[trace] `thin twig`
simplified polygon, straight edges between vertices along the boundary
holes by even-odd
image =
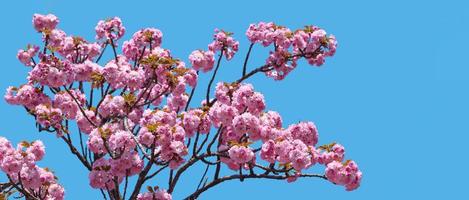
[[[210,94],[211,86],[214,80],[220,65],[222,58],[224,50],[223,46],[222,49],[218,58],[217,64],[213,74],[207,88],[206,101],[206,103],[208,103],[210,99]]]
[[[207,173],[210,166],[211,165],[207,165],[202,177],[201,178],[198,185],[196,190],[199,190],[202,183]]]
[[[248,60],[250,56],[251,51],[255,43],[251,43],[250,45],[247,53],[245,59],[243,66],[242,76],[245,76],[246,74]]]

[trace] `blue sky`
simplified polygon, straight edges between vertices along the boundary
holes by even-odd
[[[282,114],[285,124],[306,120],[314,121],[319,129],[320,143],[339,142],[345,146],[347,157],[356,160],[364,174],[361,188],[352,192],[345,192],[343,188],[318,179],[304,179],[291,184],[275,181],[233,181],[219,186],[204,194],[200,199],[316,199],[320,198],[341,199],[460,199],[468,198],[467,182],[469,175],[466,170],[469,163],[467,145],[469,138],[469,62],[467,58],[469,43],[469,3],[462,1],[359,1],[179,1],[75,1],[29,1],[1,1],[0,12],[2,27],[0,32],[2,69],[0,76],[0,89],[25,83],[27,69],[16,60],[16,51],[29,43],[38,43],[41,37],[32,29],[31,20],[33,13],[54,13],[61,19],[60,27],[70,34],[83,36],[90,41],[94,38],[94,27],[99,19],[120,15],[128,31],[125,40],[141,27],[156,27],[164,32],[163,47],[171,49],[175,56],[185,59],[193,49],[206,48],[214,28],[221,28],[235,33],[235,37],[241,42],[239,54],[229,63],[224,62],[217,80],[234,80],[241,72],[241,64],[249,44],[244,33],[249,24],[260,21],[271,21],[296,29],[308,24],[318,25],[337,37],[339,44],[336,56],[328,60],[322,68],[310,67],[303,61],[284,81],[276,82],[260,74],[248,81],[264,94],[269,108]],[[14,141],[41,139],[47,146],[47,156],[40,164],[53,169],[66,189],[68,199],[97,199],[99,192],[89,188],[86,171],[55,136],[34,130],[34,121],[21,107],[11,106],[0,100],[1,119],[0,134]],[[174,199],[180,199],[195,188],[193,175],[203,169],[194,169],[178,186]],[[267,51],[256,45],[250,64],[251,68],[263,64]],[[206,82],[208,75],[200,77]],[[155,184],[167,180],[155,180]],[[203,96],[199,90],[198,100]]]

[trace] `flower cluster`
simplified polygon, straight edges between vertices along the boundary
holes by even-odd
[[[37,53],[39,50],[39,46],[29,45],[28,46],[24,51],[24,49],[20,49],[17,54],[17,56],[18,60],[26,66],[33,66],[34,64],[33,58]]]
[[[326,170],[326,177],[332,182],[339,185],[344,185],[348,191],[354,190],[360,186],[361,179],[362,177],[362,173],[358,168],[358,167],[354,161],[349,160],[344,163],[342,163],[338,161],[334,161],[328,164]]]
[[[60,137],[62,130],[61,132],[62,127],[61,123],[63,118],[61,109],[52,107],[50,105],[44,104],[39,104],[41,105],[36,106],[33,112],[36,116],[36,121],[41,125],[46,128],[53,127],[58,130],[58,134]]]
[[[50,48],[53,50],[57,50],[60,55],[72,62],[76,62],[80,63],[85,60],[89,60],[94,58],[100,54],[101,49],[101,45],[96,42],[92,43],[87,42],[87,41],[80,37],[60,35],[54,40],[54,48]]]
[[[207,72],[211,70],[213,68],[215,60],[214,59],[214,53],[213,51],[209,51],[195,50],[189,55],[189,59],[192,65],[195,70],[200,70],[203,72]]]
[[[78,112],[79,114],[79,107],[84,107],[86,104],[86,98],[84,94],[83,94],[78,90],[70,90],[68,94],[66,91],[62,91],[56,94],[55,95],[53,102],[53,106],[61,110],[67,119],[75,119],[77,114]]]
[[[30,71],[28,79],[34,83],[38,83],[44,86],[49,86],[54,88],[59,87],[70,84],[74,81],[75,75],[73,71],[73,65],[67,60],[62,60],[52,55],[50,56],[46,56]]]
[[[41,89],[31,84],[26,84],[19,87],[20,88],[14,87],[9,87],[5,95],[5,99],[9,104],[18,105],[22,105],[29,109],[30,110],[34,109],[38,105],[42,104],[46,105],[51,104],[51,102],[50,98],[41,91]]]
[[[172,196],[166,190],[160,189],[157,187],[153,188],[149,187],[149,191],[144,193],[142,193],[137,196],[137,200],[172,200]]]
[[[132,67],[125,57],[120,56],[117,58],[117,62],[114,60],[112,60],[105,65],[103,69],[103,75],[106,80],[111,86],[113,88],[117,89],[122,88],[126,86],[131,86],[135,89],[139,87],[138,83],[142,83],[144,78],[144,74],[142,70],[132,70]]]
[[[84,62],[76,64],[73,69],[75,74],[75,80],[78,81],[92,81],[93,78],[102,74],[103,73],[102,69],[103,70],[101,66],[89,60],[85,60]]]
[[[6,138],[0,136],[0,168],[7,176],[10,182],[19,186],[22,193],[38,199],[60,200],[64,199],[64,190],[62,186],[58,184],[54,174],[49,169],[40,167],[36,165],[36,162],[42,160],[45,154],[45,148],[42,142],[38,140],[30,143],[25,141],[18,144],[16,150]]]
[[[34,28],[39,32],[44,32],[54,30],[57,25],[59,22],[59,20],[55,15],[51,14],[44,15],[38,14],[34,14],[33,16],[33,20],[32,20]]]
[[[153,28],[146,28],[136,32],[130,40],[123,43],[123,50],[122,48],[123,53],[127,58],[127,59],[136,61],[141,57],[150,54],[154,47],[160,47],[162,42],[162,38],[163,34],[159,29]]]
[[[102,20],[98,22],[97,26],[95,27],[96,35],[96,39],[98,40],[102,39],[109,40],[115,40],[119,39],[123,36],[125,32],[125,28],[122,24],[121,18],[117,17],[113,17],[106,20]]]
[[[202,134],[206,134],[209,132],[212,125],[211,121],[207,112],[201,109],[196,108],[198,109],[192,109],[186,112],[183,112],[181,115],[182,120],[180,122],[182,126],[183,126],[187,137],[192,137],[196,131],[197,132]]]
[[[167,109],[153,111],[151,110],[145,110],[140,123],[141,128],[138,134],[139,142],[148,147],[153,147],[159,149],[160,159],[165,162],[168,162],[170,167],[174,169],[181,165],[185,161],[184,157],[188,152],[187,147],[184,143],[185,136],[186,134],[184,129],[178,121],[176,112]]]
[[[198,50],[194,50],[189,56],[189,60],[195,70],[202,70],[202,72],[208,72],[213,68],[215,60],[214,56],[216,52],[221,51],[220,53],[225,56],[227,60],[231,60],[235,54],[238,50],[239,46],[239,42],[232,37],[233,33],[232,33],[217,29],[215,29],[215,33],[213,37],[213,42],[208,45],[208,51]]]
[[[269,23],[261,22],[257,24],[251,24],[245,34],[252,43],[259,43],[266,47],[274,43],[274,51],[271,52],[265,64],[273,69],[266,72],[266,75],[275,79],[276,80],[283,80],[297,65],[297,60],[303,57],[307,60],[310,65],[321,66],[325,61],[325,57],[333,56],[336,50],[337,44],[335,37],[333,35],[327,36],[324,30],[315,26],[305,26],[305,28],[294,31],[282,26],[279,26],[271,22]]]
[[[222,51],[225,56],[227,60],[231,60],[236,52],[238,51],[239,46],[239,42],[237,41],[232,37],[233,33],[224,31],[224,30],[215,29],[215,33],[213,37],[213,42],[208,45],[209,50],[214,52],[221,51]]]
[[[142,170],[143,166],[143,162],[140,158],[136,152],[126,152],[118,156],[120,158],[112,159],[100,158],[93,163],[93,168],[89,174],[90,184],[93,188],[98,188],[105,189],[114,188],[115,184],[114,180],[116,176],[118,184],[122,182],[126,176],[131,176],[137,174]]]

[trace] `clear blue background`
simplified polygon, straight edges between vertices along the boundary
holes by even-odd
[[[210,42],[213,29],[217,27],[234,32],[241,43],[240,51],[230,63],[223,63],[218,80],[233,80],[240,75],[242,62],[248,43],[244,33],[249,24],[260,21],[272,21],[295,29],[307,24],[319,25],[338,37],[339,47],[336,55],[320,68],[310,67],[304,62],[282,82],[275,82],[260,74],[249,81],[254,84],[256,89],[264,93],[269,108],[281,113],[286,124],[304,120],[312,120],[319,126],[321,144],[338,141],[345,146],[347,157],[356,160],[364,174],[362,186],[354,192],[345,192],[343,188],[318,179],[304,179],[291,184],[281,181],[233,181],[219,186],[204,194],[201,199],[370,199],[465,199],[469,197],[467,183],[469,126],[469,50],[469,4],[462,1],[320,1],[170,1],[83,1],[2,1],[0,7],[1,28],[0,33],[1,42],[0,51],[1,60],[0,89],[25,83],[27,69],[16,60],[16,51],[29,43],[38,43],[40,39],[31,26],[31,18],[34,13],[54,13],[61,19],[60,27],[70,34],[83,36],[90,41],[94,39],[94,27],[97,21],[112,16],[121,16],[128,33],[124,39],[129,39],[132,33],[143,27],[156,27],[164,32],[163,46],[172,50],[174,55],[186,60],[189,53],[194,49],[203,48]],[[68,199],[100,199],[99,191],[89,189],[86,171],[54,135],[37,132],[34,128],[34,121],[21,107],[7,105],[2,99],[0,103],[1,119],[0,134],[14,141],[41,139],[47,144],[47,157],[40,163],[53,169],[66,189]],[[196,180],[192,171],[176,189],[175,199],[179,199],[194,189]],[[251,68],[264,62],[267,52],[257,45],[250,63]],[[202,78],[206,82],[208,76],[203,74]],[[203,93],[198,89],[199,98]]]

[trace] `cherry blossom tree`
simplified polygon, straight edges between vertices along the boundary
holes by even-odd
[[[21,63],[30,68],[25,85],[9,87],[4,98],[9,104],[22,106],[28,114],[34,117],[38,131],[48,132],[64,142],[70,151],[89,172],[89,183],[91,187],[100,191],[103,199],[169,200],[189,168],[197,164],[205,166],[205,171],[200,174],[198,187],[184,199],[196,199],[204,192],[219,184],[230,180],[261,179],[273,179],[293,182],[299,178],[320,178],[345,187],[349,191],[359,187],[362,175],[355,162],[344,158],[345,151],[342,145],[335,143],[318,146],[318,130],[313,122],[301,122],[285,126],[279,113],[266,110],[265,97],[246,81],[252,76],[262,73],[276,80],[282,80],[297,67],[297,61],[304,58],[311,66],[322,66],[326,58],[334,55],[337,44],[335,37],[316,26],[309,26],[293,31],[286,27],[264,22],[250,25],[246,32],[250,44],[241,69],[241,78],[231,82],[220,82],[214,85],[214,80],[223,61],[231,61],[238,51],[239,43],[231,32],[216,29],[208,48],[195,50],[188,56],[190,67],[186,67],[184,62],[172,56],[169,50],[162,48],[162,32],[155,28],[145,28],[138,31],[119,48],[118,42],[126,31],[119,17],[99,21],[96,28],[96,42],[89,42],[82,37],[69,35],[57,27],[59,19],[51,14],[35,14],[32,21],[35,29],[42,37],[43,46],[30,45],[18,51],[17,57]],[[42,141],[20,142],[15,149],[6,138],[0,137],[0,167],[9,181],[1,184],[2,199],[14,196],[37,200],[64,199],[64,190],[51,171],[34,164],[46,155]],[[248,70],[250,54],[254,44],[271,49],[264,65]],[[200,103],[190,108],[197,86],[206,93]],[[213,73],[206,87],[198,84],[198,73]],[[163,175],[167,176],[168,185],[148,185],[150,180]],[[307,171],[317,165],[325,165],[325,174],[312,174]],[[105,51],[110,49],[112,58],[106,62],[102,62]],[[221,168],[226,168],[233,173],[223,174]]]

